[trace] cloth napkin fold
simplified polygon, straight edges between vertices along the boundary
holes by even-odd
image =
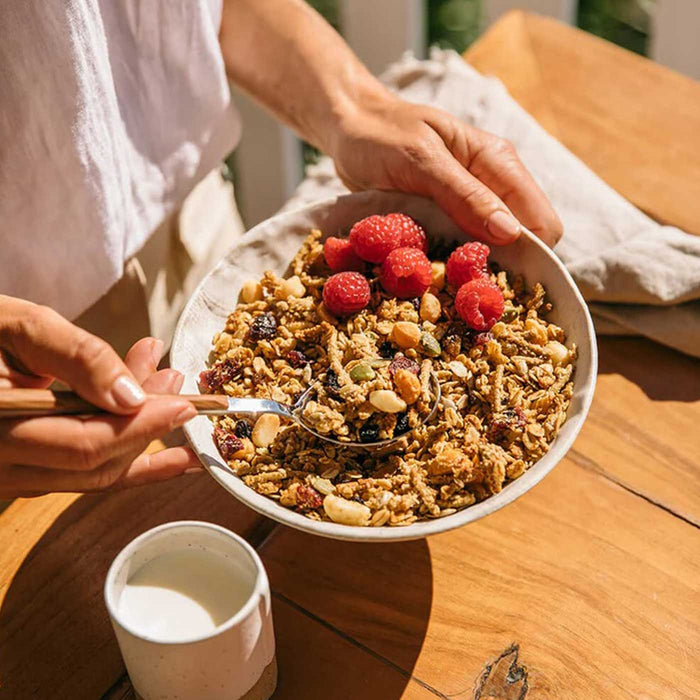
[[[500,81],[481,75],[454,52],[433,49],[429,60],[420,61],[408,55],[388,69],[383,76],[384,82],[407,100],[439,107],[477,127],[507,138],[514,144],[522,160],[546,193],[563,222],[565,234],[554,250],[567,266],[589,304],[599,334],[642,335],[691,355],[700,356],[700,239],[677,228],[656,223],[613,190],[576,157],[550,135],[511,98]],[[326,157],[307,169],[307,176],[283,210],[287,211],[308,203],[347,191],[335,173],[332,161]]]

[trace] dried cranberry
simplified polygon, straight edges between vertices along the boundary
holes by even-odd
[[[237,437],[242,438],[250,438],[252,434],[252,426],[247,420],[241,419],[236,422],[234,429],[234,433]]]
[[[207,393],[211,393],[217,389],[215,389],[216,377],[216,371],[212,368],[202,371],[199,375],[199,385],[202,390]]]
[[[405,433],[410,429],[409,420],[408,414],[404,412],[398,415],[396,424],[394,430],[394,435],[401,435]]]
[[[445,333],[445,337],[452,336],[460,337],[461,338],[464,334],[469,332],[465,324],[464,324],[458,320],[449,325]]]
[[[518,431],[523,429],[527,423],[527,419],[524,413],[520,407],[508,408],[494,416],[487,432],[487,438],[492,441],[496,441],[503,437],[506,431]]]
[[[490,331],[478,331],[471,329],[466,329],[464,335],[464,339],[474,347],[478,347],[484,345],[494,338]]]
[[[515,406],[517,407],[506,409],[503,413],[508,415],[509,419],[512,419],[517,427],[521,429],[524,428],[527,423],[527,419],[523,410],[519,406]]]
[[[323,505],[323,498],[320,493],[313,488],[304,484],[300,484],[296,492],[297,506],[302,510],[315,510],[319,508]]]
[[[379,437],[379,427],[374,423],[368,422],[363,425],[359,430],[359,435],[361,443],[367,443],[374,442],[378,441]]]
[[[402,355],[400,355],[391,362],[389,366],[389,373],[392,379],[397,371],[401,369],[405,369],[417,375],[420,373],[420,366],[416,361]]]
[[[214,431],[214,439],[219,451],[224,459],[227,460],[231,459],[236,452],[243,448],[243,443],[239,438],[219,427],[216,427]]]
[[[230,358],[227,358],[214,364],[211,368],[200,373],[199,378],[200,387],[207,393],[215,392],[221,388],[221,386],[230,382],[240,373],[241,367],[239,362]]]
[[[256,317],[251,324],[249,332],[249,338],[255,342],[262,340],[269,340],[276,336],[277,328],[277,322],[274,316],[270,313],[265,313]]]
[[[483,331],[485,332],[480,332],[474,335],[472,340],[473,346],[478,347],[484,345],[494,338],[493,337],[492,333],[488,331]]]
[[[388,359],[393,358],[395,353],[393,345],[390,341],[384,341],[378,348],[379,355],[383,358]]]
[[[309,360],[306,355],[302,352],[298,350],[290,350],[287,356],[287,359],[290,365],[295,368],[298,368],[308,364]]]

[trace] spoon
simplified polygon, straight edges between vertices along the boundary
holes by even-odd
[[[320,433],[303,421],[301,414],[317,384],[314,383],[305,390],[293,405],[289,405],[269,399],[242,397],[232,397],[222,394],[171,395],[149,395],[149,398],[179,398],[188,400],[197,410],[198,414],[211,416],[234,415],[252,415],[266,413],[271,413],[294,422],[321,440],[343,447],[379,448],[389,445],[401,439],[406,433],[382,441],[366,442],[342,441]],[[54,415],[90,415],[106,413],[104,410],[88,402],[73,392],[32,389],[13,388],[0,391],[0,418],[17,417],[30,417]],[[429,422],[434,416],[441,397],[440,385],[435,374],[430,374],[434,393],[434,403],[425,422]]]

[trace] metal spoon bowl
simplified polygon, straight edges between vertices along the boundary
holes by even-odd
[[[296,423],[304,429],[320,439],[338,446],[348,448],[381,448],[392,444],[405,437],[406,433],[383,440],[371,442],[361,442],[342,440],[322,434],[303,421],[302,413],[318,383],[317,381],[306,389],[292,406],[269,399],[262,399],[245,397],[241,398],[227,397],[227,405],[208,409],[200,409],[198,413],[206,415],[253,415],[265,413],[271,413]],[[435,374],[431,372],[431,382],[433,389],[434,400],[429,414],[424,421],[426,423],[432,420],[437,410],[441,396],[440,384]]]

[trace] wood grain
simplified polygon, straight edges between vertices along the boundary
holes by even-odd
[[[361,698],[365,700],[424,700],[435,699],[434,695],[407,676],[369,654],[324,625],[310,618],[285,601],[274,598],[273,612],[276,631],[278,662],[280,666],[278,688],[274,695],[274,700],[326,700],[330,698]]]
[[[102,587],[109,564],[120,549],[138,534],[161,523],[182,519],[198,519],[219,523],[255,542],[268,533],[268,521],[239,504],[205,474],[181,477],[165,484],[145,486],[125,492],[88,496],[57,494],[33,500],[17,499],[0,517],[0,683],[3,698],[22,700],[45,697],[70,699],[99,697],[117,680],[124,670],[102,599]]]
[[[277,659],[279,667],[278,687],[273,696],[274,700],[326,700],[339,698],[370,700],[435,700],[435,695],[401,672],[381,661],[282,599],[273,596],[273,612],[277,645]],[[103,700],[137,700],[129,679],[125,675],[104,695]]]
[[[646,340],[630,338],[599,338],[600,368],[594,401],[587,419],[570,455],[579,465],[599,471],[615,481],[672,511],[690,522],[700,526],[700,463],[697,427],[700,423],[700,361]]]
[[[528,700],[559,698],[570,700],[649,698],[684,700],[700,697],[700,671],[693,652],[700,647],[699,603],[700,597],[700,530],[567,459],[532,491],[499,512],[459,530],[423,542],[382,546],[331,542],[279,528],[261,550],[274,589],[446,696],[471,699],[485,666],[514,643],[519,644],[520,664],[527,668]]]
[[[481,72],[498,76],[516,99],[549,131],[621,194],[659,221],[676,225],[691,233],[700,234],[700,200],[698,196],[700,175],[700,85],[688,78],[596,37],[547,18],[516,11],[505,16],[479,41],[466,52],[465,58]]]

